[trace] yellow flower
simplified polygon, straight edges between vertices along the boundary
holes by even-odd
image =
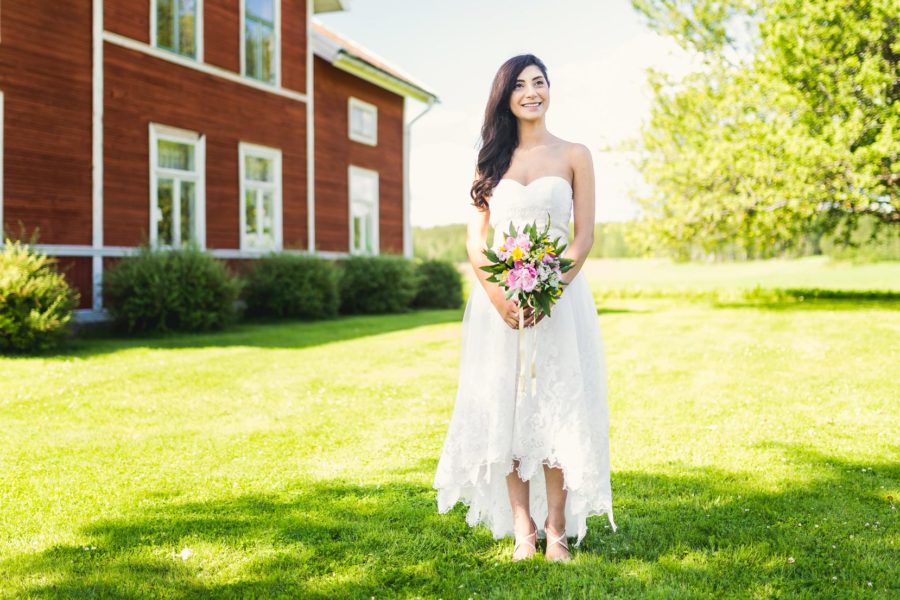
[[[517,261],[522,259],[523,255],[523,250],[519,247],[515,247],[511,254],[512,258]]]
[[[505,252],[506,250],[506,249],[505,245],[503,245],[499,247],[499,251]]]

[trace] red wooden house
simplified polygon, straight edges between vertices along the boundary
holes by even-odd
[[[438,100],[435,94],[408,74],[315,21],[313,14],[345,9],[342,0],[33,0],[4,4],[0,22],[0,223],[10,237],[26,239],[37,228],[39,248],[59,258],[69,280],[81,293],[80,317],[102,316],[102,270],[146,241],[158,247],[178,247],[190,240],[236,266],[273,249],[338,256],[354,253],[411,253],[407,167],[411,121],[406,117],[408,98],[425,104],[423,114]]]

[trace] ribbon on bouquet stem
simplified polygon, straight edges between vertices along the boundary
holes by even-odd
[[[529,353],[527,348],[525,327],[524,308],[520,305],[518,311],[519,326],[518,343],[519,371],[517,375],[518,385],[517,384],[518,397],[523,396],[527,391],[528,397],[533,397],[536,392],[536,352],[537,346],[535,337],[536,337],[534,326],[536,325],[537,317],[535,312],[532,313],[532,329],[531,352]]]

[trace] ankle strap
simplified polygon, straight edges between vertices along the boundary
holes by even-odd
[[[548,537],[548,543],[547,541],[548,546],[554,543],[558,543],[568,550],[568,547],[566,539],[566,534],[564,530],[563,533],[558,537],[550,535]]]

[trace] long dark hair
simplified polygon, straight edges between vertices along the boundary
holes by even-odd
[[[481,146],[478,154],[476,178],[472,185],[470,193],[472,204],[480,209],[488,209],[488,199],[492,194],[493,189],[509,167],[514,149],[518,144],[518,120],[509,108],[509,98],[514,89],[518,74],[529,65],[536,65],[542,72],[548,88],[550,84],[545,64],[533,54],[521,54],[513,57],[504,62],[495,75],[486,107],[481,133]]]

